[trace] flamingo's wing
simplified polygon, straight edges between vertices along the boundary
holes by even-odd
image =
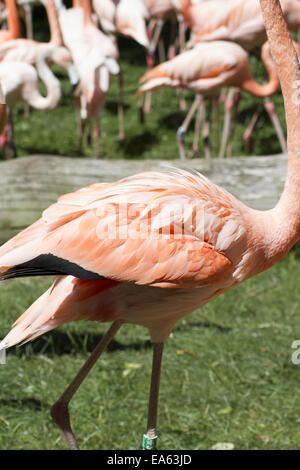
[[[63,197],[43,213],[42,219],[9,242],[0,249],[0,264],[3,278],[40,274],[70,274],[76,277],[89,280],[108,278],[121,282],[131,282],[145,285],[193,287],[230,278],[235,266],[225,253],[227,248],[239,242],[244,233],[242,221],[234,198],[202,177],[181,172],[181,174],[147,173],[128,178],[110,185],[94,185]]]

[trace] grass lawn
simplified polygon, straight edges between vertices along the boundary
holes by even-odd
[[[165,348],[162,374],[159,417],[159,449],[209,449],[221,442],[233,443],[235,449],[299,449],[300,436],[299,367],[291,362],[293,340],[300,339],[299,311],[300,293],[298,286],[300,274],[299,252],[295,250],[271,270],[244,283],[178,323]],[[65,449],[66,444],[49,416],[49,409],[76,373],[107,327],[102,324],[82,322],[62,326],[28,345],[9,350],[6,365],[0,366],[0,449]],[[125,325],[76,395],[71,405],[71,420],[82,449],[139,449],[147,418],[147,406],[152,355],[147,329]],[[25,280],[15,281],[0,287],[0,331],[3,338],[12,323],[49,284],[49,280]]]

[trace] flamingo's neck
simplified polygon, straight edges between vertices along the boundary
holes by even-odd
[[[274,209],[257,215],[253,234],[260,231],[262,243],[267,257],[272,264],[280,259],[293,245],[300,237],[300,110],[300,69],[298,59],[291,38],[284,20],[279,0],[260,0],[265,24],[272,55],[280,81],[284,99],[288,136],[288,168],[285,186],[281,198]]]
[[[8,26],[9,31],[11,32],[12,38],[20,38],[21,36],[20,24],[16,5],[15,0],[5,0],[6,2],[6,7],[8,12],[8,16],[7,20]]]
[[[63,45],[63,39],[61,30],[58,17],[57,10],[55,5],[54,0],[47,0],[46,3],[46,8],[48,19],[50,30],[50,43],[54,45],[55,46],[59,47]]]
[[[268,42],[263,45],[262,50],[261,57],[269,76],[269,82],[264,85],[257,83],[252,77],[244,81],[242,85],[242,89],[250,93],[255,96],[263,98],[273,95],[277,90],[280,84],[278,76],[276,72],[275,65],[271,57],[270,52],[270,48]]]

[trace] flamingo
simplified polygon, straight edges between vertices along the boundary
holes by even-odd
[[[5,0],[5,2],[7,13],[7,19],[8,29],[6,30],[1,30],[0,33],[0,43],[7,41],[12,39],[21,37],[21,32],[18,18],[18,14],[16,5],[15,0]]]
[[[70,400],[107,345],[124,323],[138,324],[148,328],[153,345],[153,361],[147,429],[144,439],[144,448],[154,449],[157,437],[157,415],[161,364],[164,345],[177,321],[231,288],[253,276],[270,268],[283,258],[300,237],[300,129],[299,120],[300,106],[299,95],[300,70],[297,56],[278,0],[261,0],[270,47],[280,79],[284,96],[288,135],[288,168],[285,187],[278,203],[273,209],[264,212],[249,208],[225,190],[217,186],[200,174],[181,170],[141,173],[110,184],[95,184],[63,196],[43,213],[42,218],[0,247],[0,275],[2,280],[26,276],[45,275],[58,276],[51,287],[18,319],[0,345],[2,349],[31,340],[60,325],[72,321],[87,320],[113,323],[72,382],[51,409],[51,413],[72,450],[79,448],[71,427],[68,409]]]
[[[70,53],[63,45],[63,39],[60,30],[56,7],[55,7],[54,0],[45,0],[44,2],[47,12],[50,30],[50,41],[46,43],[28,39],[21,38],[8,41],[0,45],[0,61],[23,61],[33,65],[36,63],[37,58],[41,52],[48,48],[52,50],[54,45],[55,47],[54,52],[52,51],[51,60],[55,63],[68,70],[68,72],[72,86],[75,87],[78,82],[78,77],[72,61],[72,57]]]
[[[259,0],[213,0],[205,1],[180,0],[181,4],[181,11],[192,32],[191,39],[188,44],[188,48],[200,41],[204,41],[227,40],[236,42],[249,51],[261,46],[266,40],[266,34],[262,15]],[[224,127],[220,154],[221,158],[225,155],[227,138],[226,132],[231,119],[232,109],[237,115],[237,107],[240,98],[238,90],[230,90],[225,101],[225,114]],[[299,0],[280,0],[287,23],[290,29],[298,29],[300,25],[300,4]],[[269,100],[264,100],[263,106],[269,115],[276,129],[282,152],[286,153],[286,148],[285,141],[273,103]],[[255,124],[260,113],[263,108],[259,105],[245,133],[245,142],[248,147]],[[232,143],[232,138],[229,147],[231,149]],[[232,130],[234,126],[232,122],[231,126]],[[230,156],[230,149],[228,153]]]
[[[182,87],[187,88],[196,92],[196,98],[188,115],[182,126],[178,130],[177,135],[180,157],[185,160],[185,154],[183,142],[184,135],[191,120],[198,107],[202,102],[199,96],[212,96],[222,87],[228,86],[238,88],[258,97],[268,97],[275,93],[279,86],[279,81],[276,73],[274,64],[270,56],[268,43],[266,42],[262,49],[262,59],[269,76],[269,82],[262,86],[253,80],[247,52],[239,45],[231,42],[219,41],[198,43],[193,49],[185,51],[171,60],[159,65],[144,75],[141,80],[143,83],[137,94],[155,90],[164,86],[170,86],[175,88]],[[230,125],[230,120],[226,124],[225,135],[227,141]],[[195,136],[193,153],[197,150],[198,135]],[[199,113],[196,125],[199,130]],[[207,157],[210,151],[206,148]]]
[[[92,5],[102,29],[108,34],[116,34],[117,30],[115,23],[115,16],[117,3],[113,0],[93,0]]]
[[[31,65],[25,62],[18,61],[14,62],[0,62],[0,81],[3,93],[3,100],[11,109],[17,101],[23,101],[37,110],[46,111],[53,109],[57,106],[61,96],[61,90],[59,80],[55,77],[46,63],[46,59],[51,59],[52,55],[57,54],[57,47],[48,48],[41,52],[37,59],[37,70]],[[4,129],[4,134],[1,135],[1,145],[3,146],[5,158],[8,158],[9,145],[14,151],[12,124],[10,121],[10,125]],[[5,105],[0,105],[0,128],[4,128],[6,109]],[[43,97],[39,91],[39,76],[44,82],[47,89],[47,96]]]
[[[90,0],[77,0],[73,2],[73,8],[68,9],[60,8],[59,16],[64,42],[71,52],[76,68],[80,77],[80,83],[77,90],[77,94],[81,93],[81,114],[80,137],[80,149],[84,131],[87,125],[92,119],[96,120],[95,137],[96,135],[96,157],[99,153],[99,136],[100,132],[99,121],[112,75],[117,75],[120,70],[118,62],[118,50],[113,40],[98,29],[92,19],[92,12]],[[121,129],[120,135],[124,133]]]
[[[189,45],[192,46],[199,41],[229,40],[236,42],[246,49],[251,50],[258,46],[261,46],[266,40],[266,33],[261,10],[259,0],[215,0],[203,1],[181,0],[181,11],[184,17],[191,29],[192,35]],[[288,25],[290,29],[298,29],[300,25],[300,4],[299,0],[280,0],[281,5]]]
[[[121,0],[117,3],[112,0],[93,0],[93,7],[100,23],[105,32],[109,34],[116,34],[117,32],[125,36],[130,37],[147,49],[149,48],[149,43],[146,26],[146,20],[148,19],[149,13],[145,5],[142,0]]]

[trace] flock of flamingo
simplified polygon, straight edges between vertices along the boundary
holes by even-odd
[[[143,445],[145,449],[155,449],[157,436],[157,416],[161,365],[164,345],[177,321],[238,284],[269,268],[282,259],[300,237],[300,106],[299,99],[300,69],[297,54],[281,8],[281,3],[289,26],[298,18],[292,8],[299,6],[299,1],[257,0],[208,0],[200,2],[181,1],[182,11],[193,27],[192,42],[203,36],[218,41],[202,43],[146,73],[140,91],[148,91],[164,85],[185,84],[202,95],[223,85],[241,88],[261,96],[269,95],[280,83],[283,93],[288,136],[288,167],[285,187],[278,203],[273,209],[264,212],[249,208],[233,196],[198,173],[175,169],[165,172],[147,172],[131,176],[113,183],[95,184],[63,196],[46,210],[39,220],[0,247],[0,280],[31,276],[55,276],[54,283],[14,324],[11,330],[0,344],[0,350],[27,342],[64,323],[82,320],[113,323],[74,379],[51,409],[51,414],[72,449],[79,448],[71,426],[68,408],[70,401],[80,385],[121,326],[127,323],[141,325],[148,329],[153,345],[153,365],[150,390],[147,427]],[[38,57],[38,67],[43,67],[46,58],[67,54],[69,50],[79,73],[82,103],[81,116],[90,116],[94,95],[100,94],[99,83],[108,85],[110,74],[118,71],[116,54],[103,55],[102,67],[106,70],[94,75],[94,69],[85,70],[75,52],[79,46],[83,30],[88,40],[81,47],[91,51],[89,44],[102,35],[91,19],[90,0],[84,0],[84,29],[74,28],[72,44],[66,30],[83,16],[79,7],[62,11],[62,32],[69,49],[56,49],[63,46],[44,45],[42,55]],[[269,43],[261,51],[270,70],[271,84],[262,86],[254,83],[249,68],[247,53],[237,44],[223,40],[242,38],[250,46],[267,38]],[[226,6],[227,20],[219,20],[209,13],[205,20],[205,31],[192,11],[209,9],[216,3]],[[111,4],[113,16],[105,18],[105,26],[113,32],[128,23],[118,23],[115,3],[100,1],[94,4]],[[258,21],[252,18],[248,8],[256,4]],[[172,2],[147,1],[148,8]],[[178,63],[184,63],[183,70],[176,76]],[[93,87],[89,87],[89,71],[93,76]],[[54,8],[53,1],[46,0],[47,8]],[[92,58],[86,53],[87,64],[93,63]],[[217,56],[220,62],[218,68],[214,62]],[[55,85],[56,98],[59,94],[59,87]],[[202,100],[198,97],[195,104],[200,106]],[[238,23],[246,18],[250,24]]]
[[[124,139],[123,76],[120,66],[117,34],[129,36],[145,48],[148,71],[141,79],[141,85],[138,90],[141,119],[151,107],[151,92],[166,86],[179,89],[179,105],[183,110],[187,107],[181,89],[191,89],[195,94],[195,100],[187,116],[177,133],[177,140],[180,157],[185,160],[184,134],[196,113],[193,149],[187,154],[191,158],[197,151],[201,132],[206,156],[210,158],[211,152],[209,141],[211,113],[215,137],[218,133],[218,104],[224,100],[225,114],[219,157],[231,156],[234,127],[241,90],[263,99],[245,131],[244,140],[250,150],[252,141],[251,136],[259,116],[263,108],[267,111],[275,128],[283,152],[286,152],[286,141],[272,101],[268,98],[278,90],[279,82],[266,40],[266,35],[259,0],[95,0],[91,1],[73,0],[73,7],[67,9],[61,0],[40,0],[46,7],[50,31],[50,40],[46,43],[33,40],[31,6],[39,0],[5,0],[1,0],[0,20],[4,23],[0,33],[0,83],[9,112],[4,105],[0,109],[0,123],[7,124],[0,138],[4,157],[16,156],[11,110],[16,101],[22,100],[27,105],[44,112],[58,106],[61,95],[59,82],[51,70],[49,63],[55,63],[67,70],[74,93],[78,128],[80,137],[80,151],[84,135],[88,132],[91,141],[91,122],[95,121],[95,155],[99,156],[100,118],[112,77],[118,74],[120,87],[118,113],[120,139]],[[260,48],[262,60],[269,75],[269,82],[264,85],[257,83],[252,76],[249,59],[249,52],[256,53]],[[282,0],[281,4],[289,29],[300,29],[300,0]],[[166,20],[171,23],[171,36],[167,62],[161,31]],[[25,18],[27,39],[21,37],[20,16]],[[43,97],[39,90],[39,77],[47,87],[47,96]],[[154,66],[156,48],[161,62],[158,66]],[[210,105],[205,107],[205,96],[210,100]],[[225,95],[226,87],[230,91]]]

